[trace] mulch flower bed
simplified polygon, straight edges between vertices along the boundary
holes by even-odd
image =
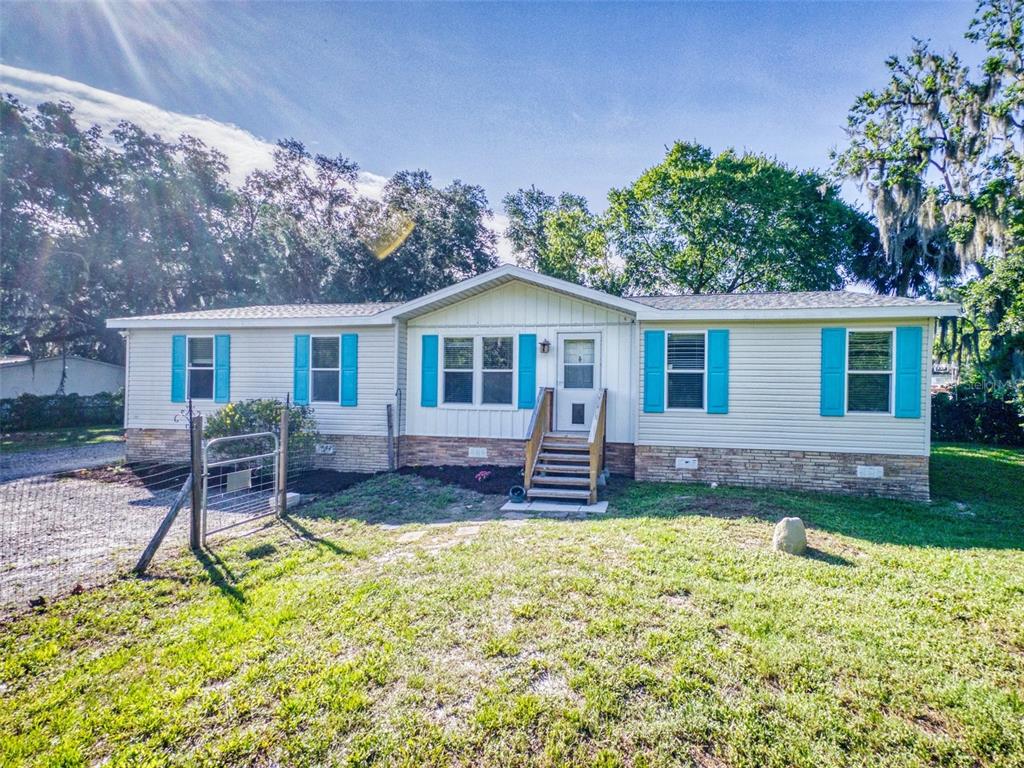
[[[418,467],[404,467],[398,471],[402,474],[412,474],[486,494],[507,495],[510,488],[514,486],[521,486],[523,482],[523,469],[519,467],[474,466],[470,467],[456,466],[422,466]]]

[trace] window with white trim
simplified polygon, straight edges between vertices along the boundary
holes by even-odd
[[[473,337],[445,337],[443,353],[443,402],[455,404],[474,404],[474,370],[475,358]]]
[[[893,331],[850,331],[848,335],[847,386],[847,412],[888,413],[890,409],[893,372]]]
[[[336,336],[311,336],[311,402],[327,402],[338,403],[340,392],[340,338]]]
[[[215,354],[214,338],[210,336],[190,336],[187,341],[188,397],[194,399],[212,399],[214,394],[214,376]]]
[[[514,345],[512,336],[482,337],[482,363],[481,382],[482,404],[492,404],[511,405],[513,401],[513,349]]]
[[[703,409],[705,405],[706,351],[706,334],[702,333],[667,333],[667,363],[666,367],[667,407],[674,409]]]

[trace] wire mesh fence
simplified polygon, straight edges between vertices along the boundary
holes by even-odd
[[[131,573],[177,499],[181,507],[156,550],[156,560],[181,555],[188,549],[191,507],[191,465],[187,461],[118,463],[0,482],[0,618]],[[206,529],[213,545],[227,537],[247,533],[245,524],[263,521],[275,512],[275,492],[280,484],[305,489],[317,469],[313,450],[288,452],[286,472],[276,480],[273,459],[259,455],[275,442],[274,435],[210,445],[206,496]]]
[[[0,484],[0,616],[48,599],[96,585],[129,571],[155,532],[189,475],[189,464],[164,464],[154,462],[114,465],[19,479]],[[164,538],[163,552],[178,551],[188,544],[188,515],[180,515]]]

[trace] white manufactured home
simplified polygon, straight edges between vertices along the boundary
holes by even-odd
[[[928,499],[930,355],[936,317],[959,314],[958,305],[850,292],[775,293],[621,298],[511,266],[504,266],[406,303],[328,304],[266,306],[113,319],[107,325],[125,332],[127,365],[125,419],[128,459],[166,459],[187,454],[187,440],[179,414],[189,396],[202,413],[210,413],[230,401],[286,396],[313,409],[323,441],[334,446],[324,465],[348,471],[375,471],[398,465],[521,465],[530,496],[574,499],[595,496],[597,473],[604,469],[646,480],[713,482]],[[395,419],[390,443],[386,412],[390,404]]]

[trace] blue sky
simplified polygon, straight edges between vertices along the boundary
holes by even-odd
[[[4,2],[0,39],[3,64],[89,86],[77,90],[63,82],[4,69],[5,86],[20,78],[19,97],[69,92],[83,101],[110,92],[84,113],[143,110],[134,99],[155,105],[166,117],[154,124],[167,132],[189,124],[181,116],[204,116],[269,141],[292,135],[318,152],[346,154],[368,171],[385,176],[404,168],[427,168],[440,183],[456,178],[483,185],[496,211],[505,192],[533,183],[549,192],[571,191],[586,195],[596,209],[602,209],[608,188],[626,184],[662,157],[666,145],[677,139],[693,139],[720,151],[730,146],[764,152],[801,167],[824,167],[831,147],[842,141],[846,111],[859,91],[884,84],[886,55],[908,51],[913,36],[931,39],[939,48],[968,48],[962,38],[974,3],[534,4],[343,4],[313,3],[94,5]]]

